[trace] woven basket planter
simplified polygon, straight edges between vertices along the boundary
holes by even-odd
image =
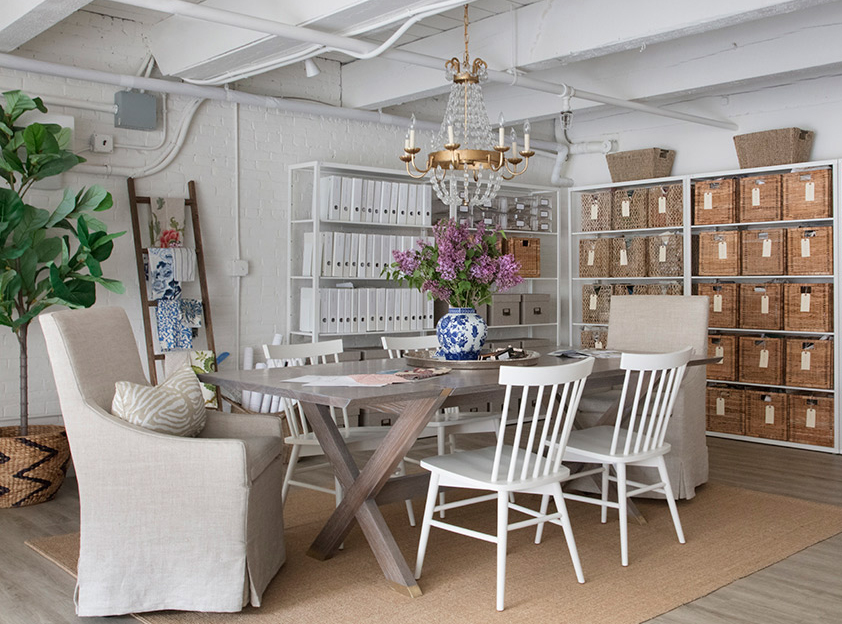
[[[794,163],[805,162],[809,160],[814,137],[814,132],[792,127],[756,132],[734,136],[734,142],[738,157],[740,168],[749,168]]]
[[[65,477],[70,457],[70,450],[64,427],[53,425],[31,425],[26,436],[19,436],[19,427],[0,427],[0,508],[21,507],[44,502],[54,498]]]

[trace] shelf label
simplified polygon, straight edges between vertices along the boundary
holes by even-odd
[[[596,340],[595,343],[595,348],[598,349],[603,349],[604,347],[604,346],[601,340]]]
[[[723,308],[723,296],[720,294],[714,294],[713,299],[713,312],[722,312]]]
[[[758,367],[761,368],[768,368],[769,360],[769,353],[768,349],[763,349],[760,351]]]
[[[589,309],[592,310],[596,310],[597,308],[597,302],[598,298],[596,294],[591,294],[589,298]]]
[[[765,424],[770,424],[770,425],[775,423],[775,409],[773,405],[766,405],[765,408]]]
[[[621,204],[621,213],[622,217],[626,218],[630,216],[630,201],[628,200],[623,200]]]
[[[592,249],[588,251],[587,258],[587,264],[588,266],[592,266],[594,265],[595,257],[595,251]]]
[[[713,206],[712,205],[712,192],[705,192],[703,196],[703,210],[711,210]]]
[[[715,347],[715,357],[720,358],[724,358],[724,347],[720,345]]]
[[[761,314],[769,314],[769,296],[767,295],[762,295],[761,300]]]
[[[816,408],[807,408],[806,413],[806,422],[805,424],[807,428],[816,428]]]
[[[810,242],[809,238],[801,238],[801,257],[803,258],[810,257],[811,254],[810,249]]]
[[[760,188],[754,187],[752,190],[752,197],[751,201],[753,207],[760,206]]]
[[[621,266],[625,266],[628,265],[628,257],[627,252],[625,249],[621,249],[620,252],[619,262]]]
[[[719,241],[718,244],[718,259],[723,260],[728,259],[727,246],[727,241]]]
[[[667,258],[666,257],[666,246],[660,244],[659,248],[659,252],[658,261],[661,263],[666,262]]]
[[[661,215],[666,213],[666,198],[662,196],[658,198],[658,211]]]
[[[725,399],[721,397],[717,397],[716,402],[716,415],[721,416],[725,416]]]
[[[805,201],[811,202],[815,200],[815,182],[809,181],[811,182],[806,182],[805,187]]]
[[[595,220],[594,221],[598,219],[599,208],[598,203],[595,202],[591,204],[590,212],[590,216],[591,220]]]
[[[801,293],[800,306],[800,312],[810,312],[810,293]]]
[[[811,367],[811,352],[807,350],[803,350],[801,353],[801,370],[809,371]]]
[[[767,238],[763,240],[762,245],[762,257],[769,258],[772,256],[772,240]]]

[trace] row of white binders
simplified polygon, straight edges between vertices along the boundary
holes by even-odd
[[[432,204],[432,187],[427,184],[419,184],[334,176],[329,176],[321,179],[321,218],[325,220],[403,225],[415,225],[422,226],[431,224]]]
[[[392,251],[405,251],[416,248],[416,242],[420,239],[432,244],[432,237],[422,237],[336,232],[320,232],[320,247],[321,269],[319,275],[323,277],[379,278],[383,269],[394,261]],[[314,260],[313,232],[305,232],[303,242],[303,260],[302,275],[309,277],[313,275],[312,269]]]
[[[434,302],[417,289],[397,288],[333,288],[319,290],[318,313],[318,332],[322,334],[349,334],[371,332],[416,331],[434,328]],[[313,332],[314,301],[313,288],[301,288],[299,328],[303,332]]]

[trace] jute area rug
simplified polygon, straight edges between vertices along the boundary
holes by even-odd
[[[621,567],[616,514],[604,525],[599,523],[599,507],[568,502],[586,581],[582,586],[576,582],[560,526],[548,525],[542,545],[534,545],[532,528],[509,534],[505,612],[495,612],[495,545],[432,528],[421,586],[424,596],[410,599],[390,590],[358,527],[346,539],[345,549],[329,561],[319,562],[304,555],[331,509],[333,497],[306,490],[293,490],[285,512],[288,560],[266,591],[260,609],[248,607],[238,614],[163,612],[134,615],[146,624],[265,624],[326,622],[423,623],[506,621],[544,621],[575,624],[637,624],[700,597],[842,531],[842,512],[836,507],[709,483],[700,489],[695,499],[678,503],[687,543],[678,544],[665,503],[645,500],[638,503],[649,523],[644,526],[629,524],[630,567]],[[75,570],[78,551],[78,534],[34,540],[28,545],[72,574]],[[408,526],[405,507],[400,503],[381,508],[412,568],[420,529]],[[493,502],[448,512],[450,520],[485,531],[494,531],[496,506]],[[421,504],[415,506],[420,521]]]

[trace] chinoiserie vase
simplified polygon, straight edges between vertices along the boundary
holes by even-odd
[[[437,322],[436,333],[440,347],[439,352],[448,360],[477,360],[487,335],[487,325],[485,321],[476,311],[473,307],[457,308],[450,307],[448,313]]]

